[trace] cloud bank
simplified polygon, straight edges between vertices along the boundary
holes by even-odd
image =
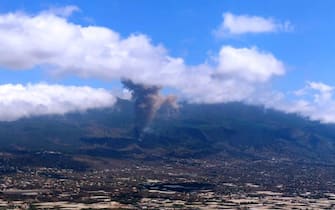
[[[109,107],[113,105],[116,101],[116,98],[107,91],[103,89],[96,89],[89,87],[68,86],[41,84],[18,85],[10,84],[0,85],[0,121],[11,121],[26,117],[37,116],[41,115],[64,114],[71,112],[85,111],[89,109]]]
[[[275,91],[270,91],[265,94],[262,94],[261,97],[254,97],[250,104],[258,104],[262,105],[266,108],[269,108],[281,111],[286,113],[290,113],[297,114],[308,119],[325,123],[335,123],[335,108],[334,87],[321,82],[306,82],[305,87],[291,92],[286,93]]]
[[[276,76],[283,75],[285,72],[285,68],[282,62],[278,60],[271,54],[266,52],[262,52],[254,48],[234,48],[230,46],[226,46],[221,48],[219,55],[219,62],[218,71],[225,74],[229,74],[238,76],[240,78],[250,82],[261,82],[268,81],[271,77]]]
[[[294,113],[298,113],[313,120],[320,121],[326,123],[335,123],[335,104],[334,91],[334,87],[328,85],[321,82],[307,82],[307,85],[302,89],[295,91],[294,94],[299,98],[294,102],[293,102],[291,107],[284,107],[283,110],[287,110]]]
[[[70,74],[85,78],[98,78],[104,80],[117,80],[121,78],[129,79],[137,83],[174,88],[184,98],[190,101],[210,103],[242,100],[249,97],[253,91],[255,82],[266,82],[274,76],[284,74],[285,70],[281,62],[270,53],[265,53],[253,48],[236,48],[229,46],[223,46],[220,52],[216,57],[213,66],[205,63],[194,66],[187,66],[182,58],[169,56],[166,49],[161,45],[154,45],[146,35],[140,34],[133,34],[124,38],[114,31],[106,27],[90,26],[83,26],[69,22],[64,16],[60,16],[49,10],[35,15],[30,15],[19,13],[12,13],[0,15],[0,52],[0,67],[16,70],[27,70],[40,66],[49,70],[51,74]]]
[[[218,53],[211,58],[210,63],[205,62],[191,66],[186,64],[183,58],[170,56],[165,48],[160,44],[153,44],[149,37],[143,34],[132,34],[124,38],[115,31],[106,27],[92,26],[85,26],[70,22],[66,17],[79,10],[75,5],[63,8],[56,8],[33,15],[22,13],[14,13],[0,14],[0,67],[9,70],[29,70],[40,66],[51,74],[74,75],[84,78],[96,78],[107,81],[126,79],[138,84],[167,87],[173,89],[181,99],[197,103],[216,103],[238,101],[260,105],[292,113],[298,113],[309,118],[326,122],[335,122],[335,103],[333,97],[333,87],[320,83],[311,82],[304,88],[295,92],[294,98],[289,101],[286,93],[274,92],[268,89],[267,85],[273,77],[284,75],[286,71],[284,63],[270,52],[263,51],[255,47],[238,48],[227,45],[221,47]],[[13,120],[18,118],[43,114],[62,114],[73,111],[80,111],[92,108],[99,108],[113,105],[115,98],[106,90],[83,87],[70,87],[39,84],[35,85],[6,85],[0,86],[1,95],[0,120]],[[292,30],[292,25],[288,22],[281,22],[270,18],[224,13],[223,22],[216,31],[220,35],[230,34],[235,35],[250,33],[266,33]],[[16,107],[16,112],[7,110],[14,110],[10,107]]]
[[[229,12],[222,14],[223,20],[219,27],[213,33],[218,37],[224,37],[228,35],[232,35],[251,34],[263,33],[284,32],[293,31],[293,25],[288,21],[282,22],[276,20],[272,18],[266,18],[258,16],[242,15],[236,15]]]

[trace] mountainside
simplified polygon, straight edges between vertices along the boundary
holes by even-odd
[[[132,101],[120,100],[113,108],[101,110],[93,110],[83,113],[78,113],[61,116],[53,116],[29,118],[23,119],[13,122],[0,122],[0,144],[3,151],[22,152],[57,151],[70,154],[79,154],[104,157],[123,158],[136,158],[147,160],[177,158],[199,158],[207,156],[229,159],[276,159],[330,163],[335,161],[335,126],[313,122],[295,115],[283,113],[254,106],[250,106],[239,103],[205,105],[201,104],[181,104],[178,110],[167,107],[161,107],[154,119],[142,133],[140,139],[134,136],[134,122],[135,114]]]

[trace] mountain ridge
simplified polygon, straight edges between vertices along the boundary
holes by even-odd
[[[335,124],[324,124],[306,119],[294,114],[287,114],[257,106],[252,106],[239,103],[213,104],[192,104],[182,103],[178,110],[172,110],[167,107],[163,107],[157,112],[156,116],[147,128],[143,131],[141,139],[136,139],[133,132],[135,113],[133,106],[133,102],[119,99],[115,106],[107,109],[91,110],[81,113],[73,113],[62,116],[48,116],[27,118],[12,122],[0,122],[0,145],[3,151],[56,151],[63,152],[68,154],[118,158],[140,158],[144,159],[167,158],[200,158],[206,156],[216,156],[224,158],[279,159],[285,159],[295,161],[307,161],[327,163],[333,163],[335,159]]]

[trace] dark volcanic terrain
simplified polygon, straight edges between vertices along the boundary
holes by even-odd
[[[132,209],[164,207],[166,209],[202,209],[235,208],[239,207],[263,209],[283,208],[287,209],[309,207],[317,209],[335,207],[335,126],[311,121],[298,116],[265,109],[261,107],[249,106],[237,103],[205,105],[183,104],[177,109],[166,106],[161,107],[153,121],[142,131],[140,140],[134,133],[135,125],[134,103],[120,99],[116,106],[110,109],[89,111],[85,113],[22,119],[14,122],[0,122],[0,171],[2,175],[0,182],[0,206],[6,208],[36,208],[99,209],[127,208]]]

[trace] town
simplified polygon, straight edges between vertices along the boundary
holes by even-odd
[[[288,163],[283,160],[272,160],[244,161],[238,160],[220,161],[213,159],[176,159],[156,161],[144,161],[80,157],[74,158],[92,165],[84,170],[79,170],[50,167],[17,167],[11,166],[12,170],[3,173],[0,180],[0,209],[163,209],[279,209],[331,209],[335,207],[334,178],[327,175],[327,170],[324,166]],[[310,174],[303,173],[308,166]]]

